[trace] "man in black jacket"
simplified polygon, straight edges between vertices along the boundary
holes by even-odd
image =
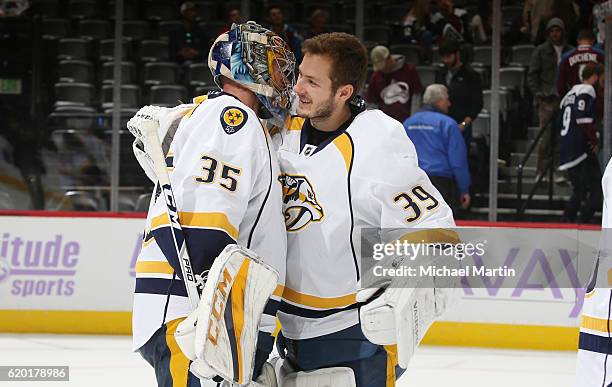
[[[472,135],[472,123],[483,107],[483,97],[481,81],[479,74],[472,69],[469,65],[463,63],[460,56],[460,48],[457,42],[450,40],[444,42],[440,45],[439,52],[446,67],[447,71],[440,83],[446,84],[448,91],[451,104],[448,115],[454,119],[458,124],[466,143],[466,147],[469,152]]]

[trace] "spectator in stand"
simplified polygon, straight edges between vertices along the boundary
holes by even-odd
[[[573,188],[573,192],[564,212],[564,221],[571,222],[590,223],[595,211],[601,207],[602,194],[600,183],[602,177],[597,155],[599,148],[598,134],[595,127],[596,111],[596,88],[599,83],[599,77],[603,75],[604,69],[602,65],[597,63],[587,63],[581,73],[582,83],[574,86],[565,96],[561,102],[562,115],[560,121],[561,142],[560,151],[560,170],[567,170],[568,176]]]
[[[439,83],[445,84],[448,89],[451,104],[448,115],[457,121],[465,141],[466,147],[469,152],[472,135],[472,123],[483,108],[483,92],[480,75],[467,64],[463,63],[461,57],[459,44],[455,41],[444,41],[439,48],[439,52],[447,71],[443,79]]]
[[[484,44],[488,42],[492,31],[492,2],[489,0],[478,0],[478,13],[472,17],[469,27],[472,34],[472,41],[476,44]]]
[[[183,64],[187,64],[195,62],[202,61],[207,54],[211,44],[211,40],[209,34],[196,22],[199,15],[199,7],[196,3],[190,2],[186,2],[181,5],[180,9],[182,25],[169,33],[169,43],[170,57]]]
[[[418,157],[418,164],[425,172],[448,204],[455,212],[460,204],[462,208],[467,209],[470,204],[470,175],[465,144],[456,121],[447,115],[450,104],[451,105],[446,87],[440,84],[432,84],[426,88],[423,99],[424,106],[415,114],[403,123],[409,137],[414,144]]]
[[[383,46],[377,46],[372,49],[371,56],[374,71],[368,84],[367,101],[377,105],[383,112],[401,122],[410,116],[413,96],[422,93],[423,88],[418,74],[414,65],[406,62],[403,55],[392,55],[387,47]]]
[[[566,26],[572,26],[576,23],[579,10],[578,6],[571,0],[526,0],[523,12],[524,27],[523,31],[530,33],[531,41],[535,44],[539,44],[547,39],[546,34],[548,28],[543,28],[550,19],[557,17],[561,19]]]
[[[471,35],[469,26],[470,22],[470,17],[465,9],[455,8],[453,0],[437,0],[437,11],[431,16],[432,30],[438,41],[449,40],[453,40],[462,43],[471,42]]]
[[[268,17],[270,25],[270,30],[271,30],[285,40],[294,54],[297,66],[301,63],[302,55],[302,45],[303,39],[294,27],[285,23],[282,9],[278,6],[271,6],[268,10]]]
[[[243,23],[243,20],[240,11],[241,10],[237,7],[231,7],[228,11],[227,17],[227,21],[228,21],[226,25],[221,27],[217,32],[217,36],[229,31],[231,28],[233,24],[238,24]]]
[[[420,44],[424,59],[425,58],[431,58],[431,47],[433,43],[433,39],[431,19],[431,4],[432,0],[416,0],[416,1],[404,18],[403,25],[403,41],[407,43]]]
[[[581,70],[589,63],[598,63],[603,64],[605,59],[605,54],[601,51],[592,47],[595,43],[596,39],[594,32],[590,29],[583,29],[579,31],[577,39],[577,47],[564,54],[559,65],[559,71],[557,83],[558,92],[560,96],[564,95],[575,85],[582,82],[579,75]]]
[[[331,31],[327,27],[330,17],[329,13],[323,9],[315,9],[312,14],[310,20],[310,25],[308,29],[305,34],[305,39],[308,39],[323,33],[327,33]]]
[[[523,19],[524,25],[523,30],[525,33],[529,33],[531,42],[536,43],[540,30],[540,24],[552,18],[553,12],[554,11],[553,7],[555,0],[526,0],[523,10]]]
[[[548,36],[547,41],[538,46],[534,51],[530,63],[527,79],[528,86],[535,97],[535,101],[538,107],[539,113],[539,122],[541,128],[553,126],[547,124],[552,120],[558,111],[559,101],[559,97],[556,84],[558,71],[558,64],[563,54],[571,50],[573,47],[565,43],[564,36],[565,27],[563,21],[558,18],[553,18],[548,23],[546,29]],[[551,151],[550,135],[545,133],[540,141],[538,153],[537,168],[536,166],[538,176],[544,173],[544,170],[549,160],[549,155]],[[553,167],[558,165],[555,159]],[[558,155],[558,152],[553,151],[553,155]],[[554,142],[558,144],[559,140]],[[558,181],[562,181],[559,177]]]

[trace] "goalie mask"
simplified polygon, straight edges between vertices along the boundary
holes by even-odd
[[[217,85],[222,88],[220,80],[221,76],[234,80],[255,93],[265,109],[260,114],[261,118],[268,119],[272,118],[283,123],[287,110],[291,107],[292,89],[295,82],[295,57],[283,39],[274,33],[253,22],[249,22],[242,24],[234,24],[230,31],[219,36],[213,44],[209,54],[208,64]]]

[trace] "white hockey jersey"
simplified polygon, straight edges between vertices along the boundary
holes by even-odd
[[[303,339],[321,336],[342,330],[359,323],[356,293],[360,279],[360,229],[367,227],[380,228],[389,227],[405,229],[454,227],[452,211],[418,165],[416,151],[401,124],[378,110],[360,112],[345,130],[315,146],[307,143],[310,125],[301,119],[294,119],[285,131],[279,151],[284,199],[284,211],[288,242],[286,283],[278,315],[284,336],[293,339]]]
[[[576,387],[597,387],[602,386],[607,387],[612,385],[612,359],[608,359],[612,353],[612,343],[610,339],[612,323],[610,317],[612,310],[612,194],[612,159],[606,167],[602,181],[604,199],[603,208],[602,229],[599,255],[597,259],[592,277],[587,287],[582,310],[577,364]]]
[[[179,214],[194,272],[199,273],[210,268],[214,259],[227,244],[236,243],[251,249],[278,270],[280,285],[267,305],[262,319],[260,332],[272,333],[276,324],[276,311],[280,303],[280,292],[284,283],[285,265],[286,237],[282,214],[282,198],[277,157],[268,134],[263,128],[255,112],[232,96],[221,92],[197,99],[193,109],[183,117],[168,152],[166,160]],[[184,284],[180,278],[181,272],[170,232],[164,201],[156,190],[152,198],[146,222],[144,240],[136,265],[136,282],[133,312],[133,348],[138,349],[165,323],[190,314],[191,308]],[[268,341],[271,350],[272,337]]]

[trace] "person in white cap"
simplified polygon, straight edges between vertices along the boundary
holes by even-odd
[[[423,89],[419,76],[414,65],[406,62],[404,55],[392,55],[387,47],[383,46],[375,46],[371,53],[371,59],[374,71],[369,81],[366,100],[370,103],[376,104],[383,112],[401,122],[408,118],[411,114],[411,108],[413,96],[422,93]]]

